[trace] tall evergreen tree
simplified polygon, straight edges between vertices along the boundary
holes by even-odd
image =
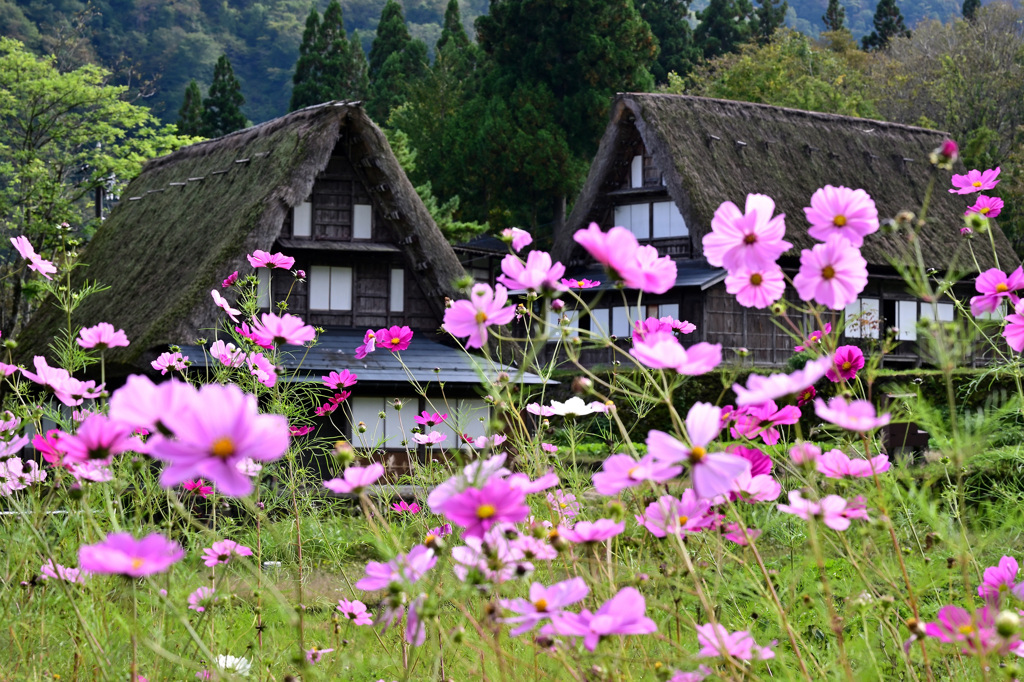
[[[178,112],[177,129],[179,135],[200,136],[203,131],[203,108],[202,95],[198,84],[193,78],[186,88],[182,105]]]
[[[338,0],[331,0],[324,12],[318,41],[322,50],[324,69],[324,86],[326,97],[323,101],[339,99],[355,99],[351,96],[353,73],[353,59],[352,48],[344,28],[342,8]]]
[[[226,55],[222,55],[216,63],[212,81],[207,97],[203,102],[204,136],[211,138],[222,136],[245,127],[247,121],[240,108],[245,102],[239,82]]]
[[[846,15],[845,8],[840,4],[839,0],[829,0],[826,12],[822,17],[826,32],[837,32],[846,29],[845,23]]]
[[[353,31],[350,41],[350,71],[347,83],[347,91],[345,96],[353,100],[362,100],[366,98],[369,90],[368,63],[358,31]]]
[[[376,36],[370,50],[368,67],[369,82],[368,111],[373,118],[380,123],[386,122],[392,109],[408,100],[410,85],[422,78],[427,68],[427,45],[421,41],[412,39],[406,26],[401,5],[395,0],[388,0],[383,9]]]
[[[964,0],[962,7],[962,14],[964,18],[969,21],[974,21],[977,10],[982,6],[981,0]]]
[[[658,42],[660,49],[657,60],[649,67],[657,84],[668,83],[668,73],[674,72],[681,76],[687,75],[701,59],[701,52],[694,42],[693,31],[688,20],[690,0],[643,0],[637,3],[637,9],[650,27],[652,33]]]
[[[736,52],[740,46],[750,38],[752,29],[751,18],[753,7],[750,0],[711,0],[706,8],[698,14],[699,22],[695,32],[695,41],[700,48],[706,60],[728,53]]]
[[[910,37],[911,33],[907,27],[896,0],[879,0],[873,20],[874,31],[862,39],[862,45],[865,50],[878,51],[885,49],[891,39],[897,37]]]
[[[471,43],[462,23],[460,10],[458,0],[449,0],[445,13],[443,22],[441,35],[436,45],[437,52],[439,52],[447,47],[450,43],[457,49],[465,49]]]
[[[758,0],[759,6],[753,11],[754,25],[753,31],[758,43],[762,45],[767,44],[771,39],[776,30],[784,25],[788,4],[787,0]]]
[[[322,89],[324,68],[323,57],[323,46],[320,40],[320,17],[314,5],[308,14],[293,78],[293,87],[289,110],[293,111],[325,101]]]

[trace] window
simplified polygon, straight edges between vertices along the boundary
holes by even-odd
[[[309,310],[328,310],[347,311],[352,309],[352,276],[353,272],[351,267],[312,266],[310,271],[309,284]]]
[[[404,309],[404,269],[394,267],[391,271],[390,296],[390,303],[389,308],[390,312],[402,312]]]
[[[351,441],[359,448],[385,447],[393,449],[402,448],[402,440],[407,440],[414,447],[411,436],[411,429],[416,426],[413,417],[419,412],[419,401],[415,398],[402,398],[403,408],[399,411],[394,409],[394,399],[373,397],[350,397],[351,418]],[[362,421],[366,427],[365,433],[359,433],[358,425]],[[384,419],[379,416],[382,412],[386,415]]]
[[[651,222],[650,217],[650,208],[651,204],[647,203],[615,206],[614,215],[615,225],[627,228],[640,240],[646,240],[650,239]]]
[[[684,220],[676,205],[673,201],[653,203],[653,238],[657,239],[661,238],[684,237],[688,235],[688,229]]]
[[[271,305],[271,274],[269,268],[257,268],[257,303],[260,309],[269,309]]]
[[[548,326],[547,330],[549,342],[559,341],[562,337],[562,330],[561,326],[563,318],[568,318],[566,325],[570,336],[579,336],[576,332],[578,327],[578,311],[563,308],[563,310],[557,312],[549,308],[547,312],[547,320]]]
[[[952,322],[955,318],[955,308],[953,304],[949,303],[937,303],[936,306],[938,313],[938,320],[941,322]],[[932,305],[927,303],[921,303],[920,319],[932,320],[934,311]]]
[[[845,334],[847,338],[878,338],[881,324],[880,308],[878,299],[864,298],[866,299],[858,299],[846,306],[845,312],[846,324]]]
[[[658,317],[671,317],[677,321],[679,318],[679,303],[674,303],[672,304],[662,304],[658,306]]]
[[[293,226],[292,233],[294,237],[311,237],[312,233],[312,203],[309,201],[304,201],[293,208]]]
[[[913,341],[917,340],[918,301],[896,301],[896,322],[897,334],[896,338],[901,341]]]
[[[353,224],[352,239],[372,239],[372,206],[368,204],[355,204],[353,207]]]
[[[609,309],[605,308],[599,308],[590,310],[590,329],[592,336],[601,337],[606,337],[610,334],[609,319]]]
[[[447,435],[447,439],[441,443],[443,447],[458,448],[463,444],[462,433],[474,438],[487,435],[487,428],[489,420],[489,406],[483,399],[464,399],[457,402],[450,401],[449,406],[453,411],[443,425],[435,426],[436,430]]]
[[[631,163],[630,182],[630,188],[642,188],[644,184],[643,159],[642,155],[633,156]]]
[[[591,310],[590,315],[590,330],[592,335],[603,337],[613,335],[619,338],[626,338],[632,336],[633,326],[637,320],[644,320],[648,317],[671,317],[678,320],[679,310],[679,303],[651,304],[645,305],[641,308],[628,308],[621,306],[609,309],[603,308]]]

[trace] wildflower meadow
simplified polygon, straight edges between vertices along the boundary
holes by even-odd
[[[863,189],[826,186],[812,193],[802,216],[776,214],[773,198],[754,194],[721,205],[702,244],[708,262],[727,271],[726,288],[744,306],[771,310],[795,348],[788,369],[754,372],[732,348],[686,341],[696,324],[671,318],[634,319],[629,340],[575,326],[589,311],[581,292],[599,283],[573,279],[521,229],[505,230],[509,249],[496,284],[464,282],[465,298],[448,302],[443,329],[476,362],[489,412],[487,435],[453,443],[441,426],[459,423],[458,402],[430,397],[426,412],[391,403],[383,418],[417,425],[409,442],[384,442],[361,421],[351,426],[371,448],[344,438],[360,380],[353,366],[302,382],[303,370],[283,371],[282,355],[316,344],[318,331],[280,305],[258,309],[257,269],[285,279],[305,277],[288,255],[258,251],[209,298],[224,314],[198,359],[173,346],[152,363],[160,381],[139,375],[107,387],[105,352],[134,342],[111,320],[86,329],[68,328],[30,365],[14,366],[15,342],[5,346],[0,439],[0,679],[9,680],[626,680],[984,680],[1022,680],[1024,580],[1018,573],[1023,492],[1009,484],[1020,472],[977,478],[1019,455],[1024,337],[1024,271],[936,272],[924,268],[914,235],[928,222],[928,203],[885,224]],[[904,249],[892,261],[919,301],[956,304],[955,320],[921,319],[917,336],[931,379],[916,384],[879,368],[893,335],[857,347],[843,342],[843,330],[862,321],[843,315],[869,281],[862,241],[879,229],[896,233]],[[590,226],[574,237],[620,286],[602,295],[666,292],[676,280],[676,264],[623,228]],[[974,251],[994,249],[989,227],[1003,203],[981,193],[998,185],[999,168],[950,176],[957,146],[949,142],[935,152],[929,192],[964,194],[963,238]],[[46,260],[19,236],[11,241],[53,304],[68,314],[105,283],[71,289],[72,257]],[[355,357],[404,351],[417,341],[409,327],[367,330]],[[921,428],[931,435],[927,455],[889,448],[886,434],[897,424]],[[797,272],[777,265],[801,229],[820,243],[801,252]],[[618,361],[595,372],[580,361],[582,351],[612,347]],[[967,350],[982,346],[992,359],[981,371],[961,372]],[[378,455],[384,448],[407,450],[408,467]],[[960,301],[952,286],[973,280],[977,295]],[[427,399],[426,387],[410,379],[412,391]],[[526,371],[545,380],[525,384]]]

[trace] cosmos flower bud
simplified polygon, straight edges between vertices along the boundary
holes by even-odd
[[[929,159],[932,164],[942,169],[951,170],[958,157],[958,144],[953,140],[947,139],[937,148],[930,153]]]
[[[1020,618],[1018,614],[1013,611],[1007,610],[999,612],[995,622],[997,631],[999,635],[1005,638],[1009,638],[1016,634],[1020,627]]]

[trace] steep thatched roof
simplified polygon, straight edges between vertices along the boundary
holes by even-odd
[[[270,250],[280,233],[286,213],[309,195],[318,174],[325,168],[338,141],[344,139],[352,163],[370,191],[374,206],[396,235],[409,267],[414,270],[440,319],[444,296],[458,297],[452,283],[464,273],[462,267],[403,172],[382,132],[367,116],[359,103],[334,102],[307,108],[257,126],[188,147],[149,162],[137,178],[130,183],[120,201],[80,257],[86,267],[74,271],[78,283],[87,278],[111,286],[110,290],[86,300],[73,322],[88,326],[105,320],[125,329],[132,345],[107,356],[113,362],[133,365],[145,360],[141,355],[160,345],[191,342],[199,330],[215,327],[220,311],[210,304],[210,292],[233,270],[248,271],[246,255],[256,249]],[[44,351],[64,321],[54,307],[45,303],[21,334],[19,351],[22,361]]]
[[[747,193],[764,193],[776,200],[777,210],[787,215],[787,240],[795,245],[790,257],[815,243],[807,234],[803,210],[815,190],[827,184],[865,189],[875,200],[881,219],[891,218],[904,209],[918,213],[931,177],[937,177],[920,242],[926,265],[943,270],[954,262],[963,270],[975,270],[966,242],[959,235],[967,198],[949,194],[948,172],[936,173],[927,156],[948,136],[940,132],[898,124],[756,104],[677,95],[620,94],[612,109],[611,119],[585,184],[564,229],[556,237],[555,255],[564,262],[580,261],[586,256],[572,240],[573,232],[601,219],[608,206],[600,197],[621,162],[619,142],[638,132],[658,169],[664,173],[667,191],[687,221],[697,254],[715,211],[724,200],[732,201],[742,208]],[[878,232],[867,238],[862,252],[870,265],[887,265],[902,253],[905,237]],[[996,229],[996,243],[1002,268],[1020,263],[1002,232]],[[987,242],[975,248],[982,268],[994,266]]]

